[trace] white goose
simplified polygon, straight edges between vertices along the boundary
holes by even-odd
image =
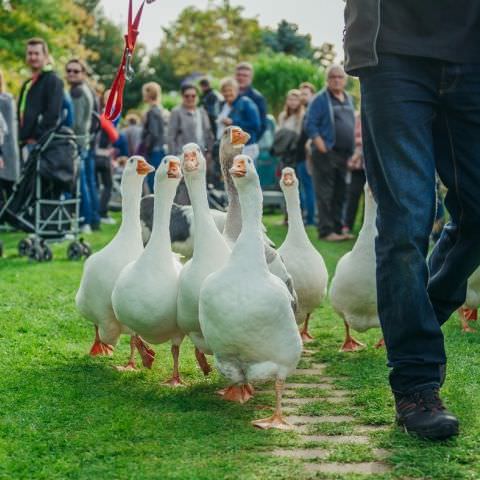
[[[471,276],[468,281],[466,300],[464,306],[459,311],[459,313],[462,325],[462,330],[468,333],[475,332],[475,330],[469,326],[468,322],[477,320],[478,316],[478,309],[480,306],[480,268],[478,268]]]
[[[285,197],[288,217],[288,230],[286,238],[278,251],[288,271],[292,277],[298,299],[296,317],[298,322],[305,323],[300,335],[305,342],[313,339],[308,331],[308,322],[313,310],[318,307],[327,294],[328,274],[323,258],[310,241],[304,227],[300,205],[299,190],[299,183],[293,168],[287,167],[282,170],[280,185]]]
[[[120,273],[125,266],[139,257],[143,250],[139,215],[142,187],[145,176],[154,170],[142,157],[133,156],[126,163],[121,182],[122,200],[122,223],[116,235],[105,247],[88,258],[85,264],[80,286],[76,296],[76,305],[81,314],[95,325],[96,334],[94,343],[90,351],[90,355],[111,355],[121,333],[134,334],[118,321],[112,308],[111,297],[114,286]],[[131,343],[132,355],[132,362],[134,349],[138,348],[145,366],[150,367],[153,361],[154,353],[137,335],[132,335]]]
[[[151,238],[142,254],[122,271],[113,290],[112,299],[113,308],[118,319],[151,343],[157,344],[172,341],[172,354],[174,363],[172,378],[167,383],[173,386],[182,384],[179,373],[179,348],[184,336],[178,326],[176,319],[176,309],[178,289],[178,279],[181,268],[180,262],[172,252],[169,231],[169,222],[172,204],[181,176],[179,159],[173,156],[165,156],[156,172],[154,191],[155,199],[153,228]]]
[[[241,153],[250,136],[240,128],[236,126],[231,126],[225,129],[220,142],[220,149],[219,154],[221,167],[228,198],[228,208],[224,231],[224,235],[229,245],[232,247],[236,241],[242,229],[242,217],[238,193],[230,172],[235,156]],[[283,261],[278,251],[273,248],[273,244],[263,232],[266,260],[270,272],[279,277],[287,286],[292,296],[292,306],[295,312],[297,299],[292,278],[287,270]],[[265,232],[264,226],[262,224],[262,231]]]
[[[272,417],[252,422],[259,428],[289,428],[282,417],[281,402],[285,378],[296,368],[301,355],[302,344],[291,306],[292,297],[284,283],[276,276],[269,272],[265,256],[265,248],[262,226],[262,193],[258,176],[252,161],[248,156],[240,155],[235,158],[231,172],[238,190],[242,216],[242,229],[226,266],[207,277],[200,293],[200,323],[207,344],[212,348],[219,369],[233,384],[227,391],[236,390],[241,398],[249,394],[247,382],[276,378],[276,410]]]
[[[194,344],[197,360],[205,375],[209,374],[210,368],[205,358],[205,354],[212,354],[204,339],[199,322],[199,297],[201,286],[208,275],[218,270],[225,265],[230,255],[230,249],[225,239],[217,227],[208,204],[206,185],[206,161],[198,145],[191,143],[183,147],[183,160],[182,164],[185,181],[194,212],[194,228],[196,233],[194,239],[193,257],[185,264],[180,276],[179,285],[177,322],[181,330],[189,336]]]
[[[359,332],[380,326],[377,307],[375,238],[377,234],[376,223],[377,207],[369,188],[365,186],[365,211],[364,222],[356,242],[352,250],[341,258],[337,264],[335,274],[331,283],[329,295],[333,308],[344,320],[346,332],[346,338],[341,350],[345,352],[359,350],[365,346],[350,336],[350,327]],[[375,345],[379,347],[384,344],[382,340]]]

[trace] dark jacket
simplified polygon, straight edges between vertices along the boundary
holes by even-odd
[[[27,87],[31,80],[27,80],[22,86],[20,94],[18,108],[20,126],[19,131],[19,138],[20,142],[24,142],[29,139],[39,140],[46,132],[54,128],[58,123],[61,115],[64,96],[63,83],[54,71],[46,71],[41,73],[37,80],[33,83],[27,93],[26,92]],[[27,96],[24,103],[23,98],[26,93]],[[22,105],[26,106],[22,113]]]
[[[217,133],[217,126],[216,121],[220,111],[221,98],[217,92],[212,89],[210,89],[202,96],[200,104],[204,108],[208,115],[213,133],[216,139]]]
[[[294,167],[296,163],[297,151],[299,138],[299,134],[295,131],[285,128],[280,128],[275,134],[274,144],[272,150],[273,155],[281,159],[283,167],[289,166]]]
[[[264,97],[260,92],[250,86],[246,91],[240,93],[240,96],[248,97],[250,99],[254,102],[258,109],[259,114],[260,124],[259,129],[257,133],[255,143],[261,138],[265,131],[267,127],[267,106],[266,101]]]
[[[145,121],[142,132],[142,141],[143,147],[148,154],[153,153],[151,151],[163,149],[165,142],[164,122],[161,109],[156,104],[150,108],[146,114]]]
[[[306,132],[309,138],[313,139],[319,136],[323,139],[325,145],[329,150],[332,149],[335,144],[335,134],[334,115],[329,92],[326,88],[325,88],[314,97],[310,104],[306,114],[305,127]],[[351,96],[345,92],[347,98],[353,107],[353,101]],[[352,152],[354,149],[354,139],[352,135]]]
[[[346,0],[345,15],[345,34],[344,39],[345,61],[345,70],[350,74],[355,74],[358,69],[369,66],[373,66],[378,64],[378,57],[376,49],[376,45],[381,23],[381,0]]]
[[[232,105],[232,108],[228,116],[232,119],[233,124],[241,128],[250,135],[250,139],[248,143],[249,144],[257,143],[259,138],[258,133],[260,130],[260,118],[258,109],[254,102],[247,97],[238,96]]]

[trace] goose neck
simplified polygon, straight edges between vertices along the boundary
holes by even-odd
[[[288,217],[288,231],[287,236],[293,237],[297,240],[308,240],[308,239],[303,222],[298,187],[294,188],[287,188],[284,192]]]
[[[122,236],[127,235],[130,239],[137,234],[141,238],[140,209],[141,196],[142,192],[143,178],[139,179],[126,179],[122,184],[122,219],[118,234]]]

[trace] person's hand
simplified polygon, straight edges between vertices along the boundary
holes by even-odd
[[[317,135],[312,141],[314,145],[320,153],[324,154],[328,152],[328,150],[322,137],[318,136]]]
[[[3,169],[5,165],[2,157],[0,157],[0,169]]]
[[[227,117],[225,117],[222,121],[225,126],[229,126],[233,124],[233,122],[231,118]]]
[[[37,143],[38,142],[34,139],[30,139],[32,138],[26,140],[26,144],[31,145],[33,145]]]

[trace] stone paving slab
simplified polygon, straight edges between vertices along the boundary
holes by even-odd
[[[328,390],[332,389],[332,385],[328,383],[289,383],[285,384],[285,389],[296,389],[300,388],[311,389],[316,388]]]
[[[335,416],[330,415],[318,416],[308,416],[296,415],[286,416],[285,420],[289,423],[296,425],[314,424],[321,423],[338,423],[351,422],[355,421],[354,417],[350,416],[343,415]]]
[[[344,390],[331,390],[333,391],[329,392],[329,395],[333,397],[349,397],[351,394],[351,392]]]
[[[350,434],[342,435],[325,435],[320,434],[316,435],[302,435],[301,437],[303,441],[308,442],[323,442],[335,444],[354,444],[369,445],[370,441],[369,437],[364,435],[348,435]]]
[[[297,459],[303,459],[307,460],[318,459],[323,459],[327,458],[330,453],[327,449],[314,448],[310,449],[277,449],[272,452],[275,456]]]
[[[346,463],[340,463],[332,462],[330,463],[306,464],[305,469],[310,473],[320,473],[343,474],[363,474],[365,475],[390,473],[391,467],[385,463],[379,462]]]

